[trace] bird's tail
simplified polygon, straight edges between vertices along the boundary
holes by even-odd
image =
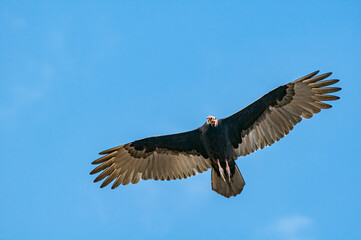
[[[223,178],[220,174],[219,176],[214,168],[212,168],[211,180],[212,178],[212,190],[213,190],[222,195],[228,198],[232,196],[235,196],[241,193],[242,190],[245,185],[245,182],[242,176],[240,171],[237,166],[236,164],[235,167],[235,171],[233,175],[232,175],[230,179],[226,178]]]

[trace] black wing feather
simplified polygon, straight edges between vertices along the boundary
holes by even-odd
[[[160,136],[156,136],[135,141],[130,144],[130,146],[135,148],[135,150],[141,151],[145,150],[146,153],[152,152],[156,150],[156,149],[160,149],[172,151],[181,153],[181,152],[194,154],[201,155],[205,158],[208,158],[207,154],[201,142],[201,135],[199,129],[195,129],[195,130],[187,132],[175,134]]]
[[[287,93],[287,85],[283,85],[273,90],[257,100],[245,108],[234,114],[222,120],[222,123],[227,125],[230,135],[230,139],[233,147],[236,148],[238,147],[238,144],[242,142],[242,138],[241,133],[252,127],[254,124],[264,113],[270,106],[274,106],[277,104],[277,100],[282,102],[283,97],[285,97]]]
[[[318,70],[294,81],[273,90],[262,97],[250,105],[229,117],[222,120],[222,124],[225,124],[232,145],[234,149],[234,158],[247,155],[257,150],[270,145],[279,140],[291,131],[296,124],[300,122],[303,118],[311,118],[314,114],[318,113],[323,109],[331,108],[331,105],[324,103],[323,101],[337,100],[339,97],[325,94],[339,91],[342,88],[334,87],[325,87],[337,83],[339,80],[334,79],[322,81],[333,73],[326,73],[317,76]]]
[[[100,181],[106,178],[101,186],[102,188],[115,180],[111,188],[116,188],[121,184],[125,185],[129,183],[136,183],[143,179],[166,180],[186,178],[209,169],[211,164],[201,142],[201,137],[200,128],[192,131],[176,134],[152,137],[139,140],[101,152],[104,156],[94,161],[93,164],[101,164],[94,169],[90,174],[95,174],[101,172],[99,176],[95,179],[95,182]]]

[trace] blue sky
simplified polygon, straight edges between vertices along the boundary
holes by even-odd
[[[0,89],[0,156],[1,162],[0,239],[190,239],[298,239],[361,239],[361,233],[361,140],[360,78],[361,60],[361,1],[343,1],[55,1],[0,1]],[[272,146],[236,161],[247,183],[243,192],[235,198],[227,199],[211,191],[210,171],[185,180],[165,182],[142,180],[139,184],[120,187],[115,190],[100,189],[89,174],[93,167],[91,163],[100,151],[144,137],[180,132],[196,128],[204,123],[208,114],[223,118],[244,107],[272,89],[318,69],[335,72],[333,77],[341,79],[341,100],[333,103],[334,108],[323,111],[309,120],[302,121],[290,134]]]

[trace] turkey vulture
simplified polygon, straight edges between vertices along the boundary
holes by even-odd
[[[90,174],[101,173],[95,178],[94,183],[105,179],[101,185],[101,189],[115,180],[111,188],[116,188],[121,184],[138,183],[141,179],[146,180],[150,179],[161,180],[183,179],[203,172],[211,168],[212,189],[227,198],[238,195],[243,189],[245,182],[235,162],[238,157],[246,155],[270,145],[279,140],[291,131],[296,124],[300,122],[303,118],[308,119],[323,109],[328,109],[332,106],[322,101],[336,100],[340,97],[325,94],[336,92],[342,89],[337,87],[326,87],[340,81],[335,79],[326,80],[332,73],[317,75],[320,71],[316,71],[294,81],[273,90],[238,112],[226,118],[218,120],[212,116],[207,117],[206,123],[199,128],[192,131],[169,135],[152,137],[139,140],[100,152],[104,156],[92,162],[92,164],[100,164]]]

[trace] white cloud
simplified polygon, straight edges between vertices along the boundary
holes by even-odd
[[[5,93],[3,97],[5,99],[0,102],[0,118],[8,118],[8,119],[16,117],[21,111],[32,103],[36,102],[45,98],[49,89],[50,89],[51,79],[54,75],[54,70],[50,67],[44,64],[42,65],[33,61],[31,61],[28,65],[29,68],[36,69],[35,74],[31,75],[31,77],[22,79],[10,79],[9,81],[15,82],[4,88]]]
[[[309,239],[311,238],[305,236],[312,225],[312,220],[309,218],[305,216],[299,215],[292,215],[294,216],[289,216],[280,218],[277,220],[271,223],[268,228],[270,233],[271,234],[279,236],[283,239],[292,240],[302,240]]]
[[[43,98],[44,94],[42,90],[42,89],[30,87],[23,85],[19,85],[21,86],[17,86],[12,89],[8,91],[9,98],[2,103],[0,105],[0,117],[3,118],[10,118],[16,116],[18,112],[19,112],[30,103],[37,101]]]

